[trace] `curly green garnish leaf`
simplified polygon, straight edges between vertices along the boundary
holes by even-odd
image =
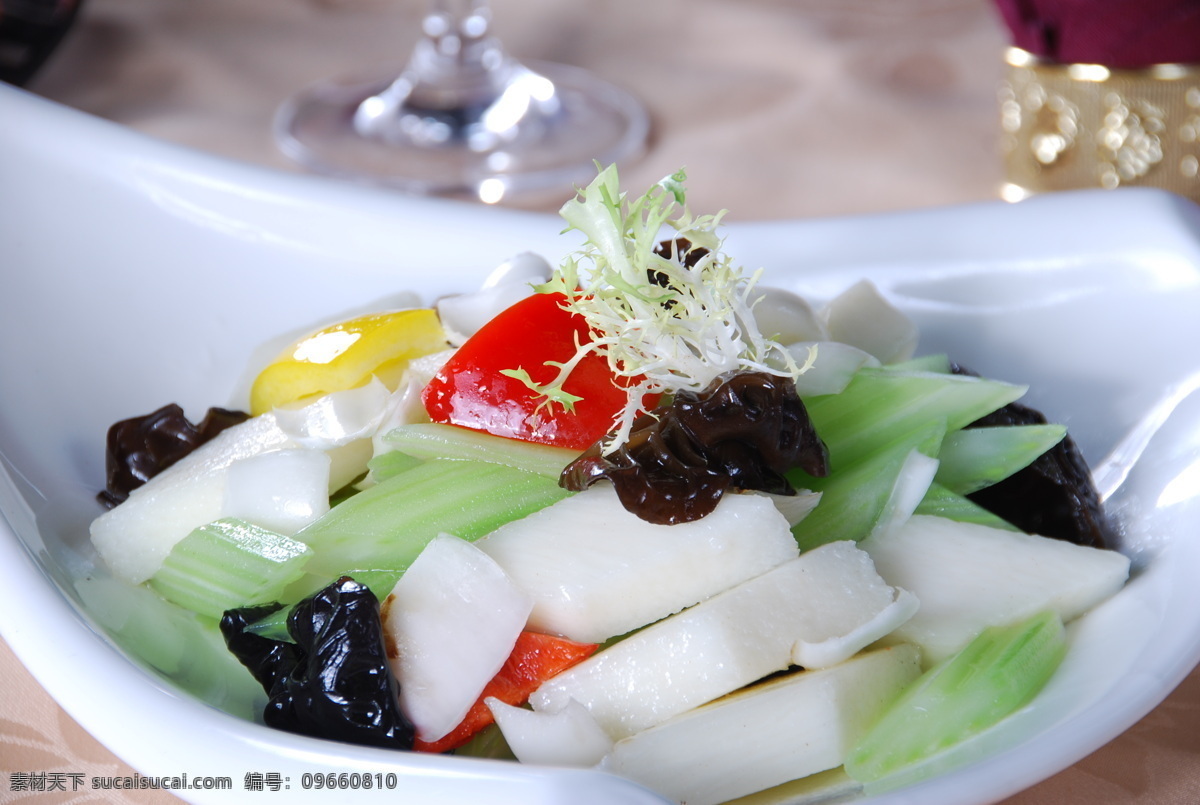
[[[721,250],[722,242],[716,231],[724,214],[693,216],[686,205],[685,170],[663,179],[632,202],[620,190],[616,166],[609,166],[559,211],[569,228],[584,233],[586,245],[562,262],[550,281],[536,290],[565,294],[567,309],[585,318],[592,340],[579,346],[576,357],[559,366],[559,376],[544,386],[528,385],[552,400],[580,357],[593,351],[606,356],[609,368],[627,394],[627,403],[615,424],[615,436],[606,447],[606,453],[626,442],[646,394],[669,394],[684,390],[700,392],[719,376],[734,371],[760,371],[782,376],[796,376],[804,370],[778,342],[763,337],[754,320],[751,295],[759,273],[747,279]],[[656,254],[656,247],[669,229],[689,243],[689,254]]]
[[[574,413],[574,405],[584,398],[566,391],[561,385],[566,376],[561,375],[554,382],[543,385],[536,383],[524,368],[501,370],[501,374],[519,381],[533,391],[535,398],[542,398],[535,412],[544,407],[551,409],[554,404],[558,404],[568,412]],[[564,366],[554,361],[547,364]]]

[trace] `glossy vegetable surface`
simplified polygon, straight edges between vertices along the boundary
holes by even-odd
[[[569,361],[576,353],[577,345],[589,341],[588,327],[582,317],[564,310],[562,294],[533,294],[499,314],[463,344],[426,387],[422,399],[432,421],[471,428],[506,437],[582,450],[607,433],[627,401],[626,392],[616,384],[605,357],[591,352],[581,358],[564,384],[558,401],[546,398],[514,373],[525,372],[535,385],[550,384],[558,374],[558,363]]]
[[[106,489],[97,496],[102,504],[111,507],[123,502],[130,492],[227,428],[246,420],[248,415],[239,411],[211,407],[199,425],[191,423],[179,405],[170,403],[149,414],[120,421],[109,427],[106,443]]]
[[[363,316],[330,326],[299,340],[259,373],[252,386],[250,394],[250,410],[256,415],[310,396],[356,387],[374,375],[393,388],[410,360],[446,348],[446,336],[433,309],[410,309]]]
[[[624,507],[652,523],[669,524],[694,521],[710,513],[728,489],[752,490],[789,495],[795,490],[782,474],[797,467],[818,478],[828,474],[828,451],[812,426],[791,379],[760,373],[743,372],[720,378],[701,394],[680,391],[671,403],[636,421],[630,440],[606,457],[599,442],[565,469],[561,482],[565,488],[578,491],[603,478],[612,482]]]
[[[492,712],[485,703],[486,698],[495,698],[509,705],[522,705],[543,682],[592,655],[599,648],[597,644],[575,642],[551,635],[525,631],[518,638],[512,653],[499,672],[487,685],[462,723],[448,735],[435,742],[416,741],[414,747],[418,751],[443,752],[462,746],[483,728],[494,722]]]
[[[295,644],[247,633],[246,625],[271,611],[263,608],[227,611],[220,624],[230,650],[248,667],[267,692],[269,699],[262,717],[269,726],[297,733],[352,743],[398,749],[411,749],[414,738],[413,727],[399,707],[396,681],[388,667],[377,599],[366,586],[346,576],[297,604],[288,617],[288,630]]]

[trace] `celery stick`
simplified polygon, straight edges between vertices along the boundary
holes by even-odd
[[[951,363],[947,355],[943,354],[935,354],[916,357],[906,361],[889,364],[886,368],[892,371],[919,371],[940,373],[944,374],[952,372]]]
[[[306,568],[309,573],[335,578],[353,568],[379,568],[403,572],[432,538],[443,531],[468,540],[478,539],[503,524],[529,514],[569,495],[552,479],[502,465],[465,460],[437,459],[423,464],[366,489],[335,508],[295,536],[313,549],[314,555]]]
[[[935,482],[931,484],[923,499],[914,510],[914,514],[933,515],[961,522],[969,522],[1014,531],[1020,531],[1015,526],[966,497],[950,490],[936,482],[936,475]]]
[[[1027,466],[1037,458],[1063,439],[1066,433],[1066,426],[1049,424],[984,427],[961,430],[948,435],[938,456],[941,463],[936,480],[951,491],[967,495],[998,482]]]
[[[130,656],[179,688],[224,711],[251,721],[262,711],[263,689],[227,649],[215,619],[203,616],[168,602],[144,585],[133,586],[110,578],[90,577],[78,581],[75,586],[86,613]]]
[[[195,612],[219,618],[226,609],[274,601],[284,589],[303,574],[303,569],[313,552],[303,543],[235,518],[224,518],[196,529],[174,546],[161,567],[149,581],[151,587],[166,599]]]
[[[927,457],[936,455],[944,433],[944,425],[935,422],[849,468],[835,473],[826,478],[816,479],[797,471],[788,474],[789,480],[798,487],[808,488],[821,493],[821,500],[813,511],[791,530],[802,552],[830,542],[847,539],[862,540],[876,530],[885,519],[896,514],[897,494],[911,492],[911,481],[929,483],[932,473],[927,474],[926,464],[912,461],[911,455],[915,450]],[[912,473],[920,474],[924,478],[909,478]]]
[[[1047,682],[1067,652],[1063,624],[1057,614],[1049,610],[1012,625],[988,628],[958,653],[923,674],[906,689],[847,756],[844,767],[849,775],[863,782],[872,782],[914,765],[986,729],[1029,702]]]
[[[336,577],[323,573],[307,573],[284,591],[278,600],[289,605],[311,596],[341,576],[348,576],[368,587],[381,602],[390,594],[397,581],[404,573],[400,570],[380,568],[376,569],[351,569],[340,571]],[[257,624],[249,624],[248,629],[254,631]]]
[[[393,429],[384,436],[384,441],[397,450],[420,459],[445,458],[466,459],[509,466],[548,477],[557,480],[565,467],[579,455],[579,451],[505,438],[472,429],[437,423],[420,423],[400,426]]]
[[[374,456],[368,463],[371,478],[374,482],[378,483],[415,467],[422,463],[422,459],[416,457],[397,450],[394,450]]]
[[[247,626],[246,631],[270,639],[292,642],[292,638],[287,629],[287,621],[292,607],[285,606]]]
[[[810,419],[829,450],[831,468],[836,472],[868,457],[880,449],[927,427],[932,422],[944,421],[947,432],[959,429],[1021,396],[1025,387],[968,376],[927,372],[892,371],[886,368],[867,368],[861,370],[847,388],[839,394],[806,399],[805,403]]]

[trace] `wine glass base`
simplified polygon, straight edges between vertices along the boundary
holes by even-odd
[[[595,175],[595,166],[637,157],[644,150],[649,132],[649,117],[640,103],[631,95],[579,68],[558,64],[528,62],[528,68],[553,82],[559,106],[554,115],[527,125],[517,125],[500,140],[482,148],[465,138],[452,138],[440,143],[393,142],[359,133],[353,121],[361,102],[384,91],[397,78],[395,74],[329,80],[312,85],[283,103],[273,120],[276,140],[285,155],[314,172],[335,177],[396,188],[410,193],[466,198],[494,203],[533,191],[568,190],[574,184],[584,184]]]

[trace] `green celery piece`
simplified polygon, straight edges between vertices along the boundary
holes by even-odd
[[[482,431],[438,423],[420,423],[400,426],[388,431],[383,440],[403,453],[422,459],[444,458],[465,459],[510,466],[557,480],[566,466],[579,456],[579,451],[496,436]]]
[[[1059,442],[1066,434],[1065,426],[1054,424],[983,427],[960,430],[948,435],[938,456],[940,461],[937,481],[951,491],[967,495],[998,482],[1021,470]]]
[[[1020,530],[1006,520],[979,505],[965,496],[950,490],[938,483],[935,475],[935,481],[928,489],[924,498],[914,511],[915,514],[934,515],[961,522],[975,523],[1012,531]]]
[[[922,371],[897,371],[885,367],[861,369],[845,390],[838,394],[809,398],[804,401],[812,423],[829,450],[831,469],[836,472],[867,458],[881,449],[927,427],[930,422],[945,421],[946,432],[952,432],[1017,399],[1024,393],[1025,387],[975,377]]]
[[[813,478],[800,471],[792,471],[787,476],[794,486],[820,492],[822,496],[816,508],[791,529],[802,552],[838,540],[862,540],[871,534],[891,512],[895,504],[895,496],[906,480],[905,473],[913,469],[910,454],[916,451],[926,456],[936,456],[945,432],[944,423],[931,422],[924,427],[851,467],[833,473],[825,478]]]
[[[337,506],[295,536],[313,549],[314,555],[306,568],[308,572],[331,580],[354,568],[380,568],[404,572],[430,540],[443,531],[468,540],[478,539],[503,524],[521,518],[570,495],[549,478],[502,465],[463,460],[433,459],[365,490]]]
[[[291,606],[285,606],[259,620],[247,625],[246,631],[270,639],[289,642],[294,642],[287,629],[287,620],[292,608]]]
[[[289,584],[301,577],[313,552],[303,543],[236,518],[224,518],[198,528],[174,546],[161,567],[149,581],[150,586],[167,600],[198,613],[218,618],[228,609],[274,601]]]
[[[1015,624],[986,629],[960,652],[927,671],[900,695],[848,754],[844,768],[851,777],[867,784],[911,767],[959,743],[993,725],[1028,703],[1043,688],[1067,652],[1064,628],[1057,612],[1047,611]]]
[[[906,361],[888,364],[886,368],[893,371],[924,371],[944,374],[952,372],[951,363],[947,355],[943,354],[928,355],[916,357]]]
[[[381,603],[392,591],[396,583],[403,574],[402,570],[384,569],[354,569],[341,572],[339,576],[348,576],[368,587]],[[310,573],[287,592],[283,600],[291,604],[312,595],[330,584],[337,577],[328,577]]]
[[[377,483],[385,480],[415,467],[422,463],[422,459],[403,453],[397,449],[374,456],[368,463],[371,479]]]
[[[168,602],[145,585],[132,586],[113,579],[99,576],[80,579],[75,585],[85,612],[126,654],[183,690],[219,709],[250,721],[261,715],[263,688],[226,647],[216,619],[200,615]]]

